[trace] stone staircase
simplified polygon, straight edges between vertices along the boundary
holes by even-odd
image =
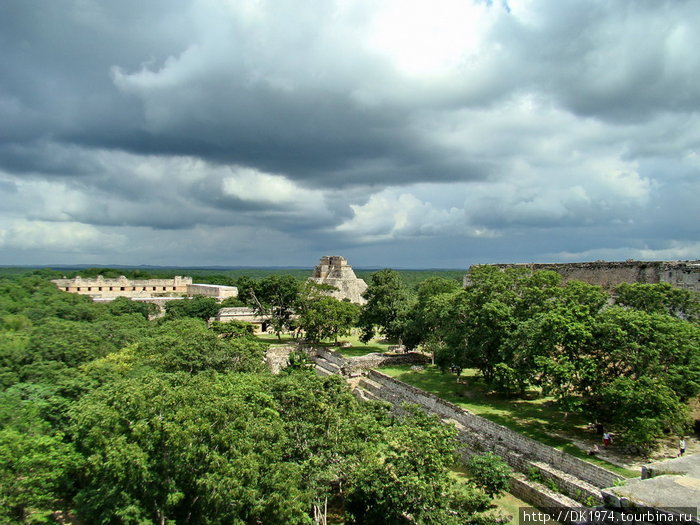
[[[341,367],[336,364],[331,362],[324,359],[315,359],[315,367],[318,374],[323,376],[334,375],[343,375]]]
[[[427,412],[435,414],[447,423],[454,425],[458,432],[459,452],[465,459],[475,453],[492,452],[500,456],[517,472],[511,483],[511,493],[536,507],[570,507],[595,506],[602,502],[601,489],[614,484],[615,480],[624,478],[611,472],[530,439],[502,426],[470,413],[437,397],[375,371],[371,371],[360,376],[350,379],[354,394],[362,401],[381,401],[390,403],[394,412],[401,413],[404,402],[414,403]],[[314,358],[318,373],[323,375],[342,374],[346,368],[335,354],[330,362],[320,356]]]
[[[459,451],[465,460],[475,453],[492,452],[504,458],[514,470],[528,475],[536,480],[540,480],[539,484],[560,495],[568,496],[572,501],[564,500],[557,505],[575,506],[585,503],[589,505],[601,503],[600,488],[564,472],[542,461],[529,460],[522,454],[512,450],[505,450],[497,438],[494,443],[491,436],[479,434],[461,423],[453,419],[441,417],[443,421],[454,426],[458,431],[457,439],[462,444]],[[383,389],[382,385],[364,375],[360,380],[355,390],[357,397],[363,400],[388,401],[396,406],[402,403],[401,399]]]

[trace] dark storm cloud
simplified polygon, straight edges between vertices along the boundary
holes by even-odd
[[[108,6],[101,3],[64,1],[52,3],[40,16],[36,4],[15,2],[5,6],[3,66],[16,74],[2,82],[0,97],[19,105],[10,123],[8,139],[22,142],[0,151],[0,163],[12,171],[44,170],[48,173],[64,172],[65,167],[55,164],[50,150],[28,152],[23,143],[28,140],[47,145],[47,139],[94,148],[120,149],[140,154],[191,155],[215,162],[246,164],[325,187],[374,184],[404,184],[422,180],[429,171],[431,179],[458,180],[484,177],[484,168],[477,163],[453,162],[454,153],[437,144],[425,149],[421,135],[408,127],[412,114],[405,101],[396,101],[381,92],[382,101],[366,104],[358,99],[360,91],[387,83],[402,91],[401,82],[384,64],[360,51],[349,55],[332,38],[327,50],[314,25],[291,31],[284,11],[297,9],[292,4],[267,12],[269,28],[261,35],[230,13],[225,21],[205,20],[213,27],[203,27],[181,15],[167,15],[163,7]],[[295,58],[281,52],[300,43],[310,54]],[[428,88],[418,86],[417,95],[428,107],[435,103]],[[381,171],[362,170],[362,164],[384,163]],[[323,24],[322,11],[307,22]],[[182,31],[179,35],[166,21]]]
[[[444,248],[452,261],[472,250],[535,258],[537,253],[560,258],[618,253],[628,247],[631,255],[690,253],[697,247],[697,228],[679,216],[697,217],[698,174],[700,75],[700,36],[692,25],[700,16],[698,2],[560,1],[462,2],[443,0],[438,10],[420,2],[330,2],[193,0],[176,4],[169,1],[9,0],[0,5],[0,88],[0,192],[13,202],[0,211],[0,246],[39,251],[41,243],[58,246],[48,232],[58,223],[57,236],[79,253],[104,231],[113,247],[142,246],[144,257],[159,257],[150,247],[161,233],[175,258],[189,241],[205,257],[215,257],[218,242],[254,242],[261,236],[283,244],[303,259],[314,246],[349,247],[359,257],[370,259],[384,249],[407,255],[413,242],[425,247],[425,262]]]

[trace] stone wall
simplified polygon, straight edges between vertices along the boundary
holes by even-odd
[[[538,461],[551,466],[591,485],[598,488],[609,487],[623,477],[601,467],[576,458],[565,452],[550,447],[484,418],[468,412],[457,406],[438,397],[376,371],[368,371],[368,378],[381,386],[393,403],[407,402],[416,404],[446,419],[455,421],[466,430],[461,439],[469,446],[483,450],[490,450],[506,459],[514,468],[522,470],[526,462]]]
[[[269,320],[256,314],[254,309],[247,307],[227,307],[221,308],[213,320],[223,322],[239,321],[249,323],[253,326],[255,332],[258,333],[264,332],[268,329]]]
[[[319,346],[310,346],[303,348],[313,357],[317,356],[335,365],[341,369],[345,369],[348,363],[346,359],[342,355],[338,353]]]
[[[581,505],[570,498],[556,492],[550,490],[542,485],[528,480],[521,476],[511,476],[509,493],[537,508],[572,507],[579,508]]]
[[[94,278],[83,278],[79,276],[72,279],[57,279],[51,280],[58,288],[66,292],[87,295],[93,298],[109,299],[118,297],[137,298],[168,297],[181,297],[199,295],[215,298],[221,300],[239,295],[236,287],[229,286],[192,283],[192,277],[175,276],[171,279],[129,279],[124,276],[114,279],[107,279],[102,276]]]
[[[199,284],[196,283],[187,285],[187,296],[202,296],[214,298],[220,301],[232,297],[234,298],[238,296],[238,289],[234,286],[230,286],[206,284]]]
[[[309,348],[310,354],[316,363],[316,370],[320,375],[341,374],[352,377],[360,375],[359,379],[350,380],[356,387],[354,391],[361,400],[379,400],[391,403],[395,413],[402,413],[404,403],[415,404],[427,412],[439,416],[442,420],[455,425],[459,444],[458,451],[465,460],[475,453],[492,452],[504,458],[515,471],[527,474],[534,473],[549,486],[556,487],[555,491],[538,483],[527,480],[520,474],[515,475],[511,491],[515,495],[535,506],[564,506],[589,505],[603,502],[600,488],[611,486],[622,477],[605,469],[578,459],[565,452],[552,448],[467,411],[434,395],[373,370],[359,374],[352,367],[359,358],[345,358],[338,353],[324,348]]]
[[[603,261],[572,263],[540,263],[518,264],[498,264],[492,265],[502,269],[513,268],[527,268],[535,271],[546,270],[555,271],[561,275],[564,281],[578,280],[601,286],[610,291],[622,282],[654,284],[662,282],[666,282],[678,288],[700,292],[700,261],[630,261],[612,262]],[[464,278],[464,287],[469,286],[470,282],[468,273]]]
[[[368,370],[382,366],[403,365],[424,365],[430,363],[430,358],[423,354],[411,352],[404,354],[395,354],[373,353],[364,356],[352,357],[345,357],[341,354],[323,347],[315,346],[305,348],[312,355],[316,355],[334,364],[342,369],[347,374],[352,374]]]
[[[296,345],[272,345],[267,349],[265,361],[272,374],[279,374],[281,370],[289,364],[289,354],[297,348]]]
[[[351,371],[368,370],[384,366],[405,365],[425,365],[430,363],[430,358],[423,354],[412,352],[402,354],[395,354],[373,353],[363,356],[348,358],[349,363],[348,365]]]

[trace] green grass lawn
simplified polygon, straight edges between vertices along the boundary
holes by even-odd
[[[377,352],[384,353],[388,351],[388,347],[394,343],[380,342],[380,339],[373,339],[368,343],[361,342],[358,335],[343,336],[340,340],[350,342],[353,346],[349,348],[332,348],[346,357],[357,357]]]
[[[333,342],[322,342],[318,344],[340,353],[346,357],[356,357],[365,355],[376,352],[385,353],[393,343],[388,343],[378,339],[372,339],[368,344],[362,343],[359,339],[359,335],[343,336],[338,341],[348,341],[353,345],[349,348],[340,348]],[[255,336],[260,341],[271,344],[284,344],[294,342],[293,336],[287,334],[283,334],[280,341],[275,334],[259,334]]]
[[[456,375],[449,373],[442,374],[436,366],[428,366],[422,371],[411,370],[409,365],[380,368],[381,372],[436,395],[463,408],[545,444],[567,452],[574,456],[599,465],[626,477],[637,477],[639,472],[619,467],[599,458],[589,456],[572,442],[572,439],[593,443],[594,437],[586,427],[586,421],[576,414],[565,414],[554,406],[553,399],[540,396],[533,392],[528,399],[510,398],[487,391],[481,378],[477,376],[475,371],[464,371],[460,383],[456,383]]]
[[[511,517],[509,523],[515,525],[519,525],[519,509],[522,507],[532,507],[531,505],[517,498],[510,493],[506,493],[501,496],[493,500],[493,504],[498,508]]]
[[[497,498],[493,499],[492,503],[495,507],[495,510],[502,512],[510,517],[509,523],[513,525],[519,525],[519,507],[531,507],[531,505],[517,498],[511,494],[506,492]],[[459,483],[468,483],[469,477],[464,466],[461,462],[457,462],[452,468],[450,475],[453,479]]]

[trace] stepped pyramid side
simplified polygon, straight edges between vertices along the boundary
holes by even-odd
[[[361,296],[367,288],[367,284],[361,279],[357,278],[352,268],[342,256],[323,256],[314,270],[311,280],[320,284],[325,284],[333,286],[338,289],[329,293],[329,295],[340,300],[346,299],[357,304],[365,304],[366,300]]]

